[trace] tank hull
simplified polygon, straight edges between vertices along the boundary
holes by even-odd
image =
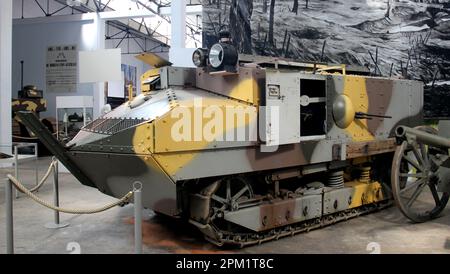
[[[142,182],[142,190],[145,194],[142,198],[143,206],[169,216],[176,216],[180,213],[177,204],[177,199],[176,184],[171,180],[151,157],[144,158],[136,155],[81,152],[71,152],[73,160],[87,177],[91,179],[97,189],[106,194],[113,197],[120,198],[133,189],[134,182]]]
[[[280,235],[287,235],[326,225],[372,211],[386,205],[390,197],[386,187],[389,183],[387,174],[395,147],[394,131],[398,125],[415,126],[422,123],[423,87],[420,82],[376,77],[331,73],[312,73],[297,67],[289,69],[272,68],[242,65],[237,72],[211,72],[201,69],[160,68],[160,89],[141,95],[88,125],[65,147],[52,150],[83,184],[97,188],[105,194],[119,198],[129,191],[136,180],[143,184],[143,201],[145,207],[170,216],[184,216],[218,246],[227,243],[243,245],[264,242]],[[243,111],[244,116],[229,116],[230,109]],[[47,145],[59,147],[57,143],[48,136]],[[227,138],[239,136],[243,131],[246,138],[240,139]]]

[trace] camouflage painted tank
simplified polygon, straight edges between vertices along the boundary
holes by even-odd
[[[199,49],[194,54],[194,62],[199,68],[160,67],[148,73],[149,79],[143,79],[143,85],[149,84],[146,92],[86,126],[67,146],[63,147],[38,124],[32,116],[22,113],[22,118],[41,138],[82,184],[97,188],[105,194],[119,198],[129,191],[136,180],[143,183],[144,205],[157,212],[174,217],[182,217],[200,229],[210,241],[218,245],[235,244],[242,246],[259,243],[319,227],[379,209],[389,204],[389,195],[384,185],[389,184],[389,171],[395,149],[394,129],[400,124],[413,127],[422,123],[423,87],[421,82],[370,76],[364,68],[302,63],[281,59],[250,56],[237,56],[236,50],[224,39],[209,50]]]

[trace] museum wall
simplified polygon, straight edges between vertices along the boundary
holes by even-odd
[[[77,88],[77,92],[70,93],[62,91],[49,93],[45,91],[46,87],[46,57],[47,47],[53,45],[77,45],[80,50],[84,50],[85,46],[82,40],[81,33],[82,26],[88,23],[80,22],[68,22],[64,23],[24,24],[13,24],[13,77],[12,81],[13,93],[13,98],[17,97],[18,90],[21,90],[20,67],[20,61],[24,60],[24,85],[32,84],[44,91],[44,95],[48,102],[48,110],[42,113],[42,117],[56,117],[56,96],[62,96],[66,95],[77,96],[93,95],[93,84],[78,84]]]
[[[51,92],[46,92],[46,51],[48,46],[69,45],[77,45],[79,51],[89,50],[92,49],[92,40],[95,40],[95,35],[89,32],[89,21],[81,22],[64,22],[52,23],[26,24],[15,21],[13,28],[13,77],[12,81],[13,93],[13,97],[16,97],[21,84],[20,77],[20,61],[24,59],[24,85],[32,84],[36,86],[40,89],[44,90],[44,95],[48,102],[48,110],[42,113],[40,117],[55,117],[56,113],[56,96],[92,96],[94,88],[93,84],[77,84],[76,92],[69,92],[62,90]],[[134,58],[134,54],[122,54],[122,63],[132,66],[137,67],[137,81],[139,81],[139,76],[149,68],[149,66]],[[126,48],[122,49],[123,52],[138,52],[131,42],[130,50],[127,43],[121,46]],[[105,41],[105,48],[115,48],[114,41]],[[138,94],[141,86],[137,84]]]
[[[316,0],[203,0],[204,9],[203,20],[203,46],[210,46],[217,41],[217,34],[223,29],[230,30],[235,44],[242,53],[284,57],[314,62],[339,63],[366,66],[375,74],[386,76],[402,76],[423,81],[434,88],[426,94],[426,111],[434,110],[438,112],[427,114],[437,116],[450,116],[450,110],[448,106],[450,88],[450,0],[336,0],[332,1]]]

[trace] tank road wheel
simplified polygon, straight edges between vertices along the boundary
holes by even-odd
[[[211,196],[210,215],[210,224],[218,231],[226,232],[230,234],[243,232],[239,226],[225,220],[225,212],[235,211],[250,206],[255,196],[251,185],[244,177],[233,177],[224,179],[220,183],[220,185],[215,193]]]
[[[249,182],[245,178],[239,177],[224,179],[220,184],[220,186],[216,192],[212,195],[211,199],[214,201],[213,204],[215,210],[225,211],[235,211],[240,209],[242,204],[254,198],[253,190]]]
[[[251,184],[245,177],[225,177],[214,182],[208,185],[198,193],[191,194],[190,217],[190,222],[199,228],[207,240],[218,246],[222,246],[232,238],[238,241],[242,235],[246,236],[245,232],[237,225],[225,220],[226,213],[253,206],[260,201],[255,197]]]
[[[392,191],[396,204],[405,216],[414,222],[421,223],[437,217],[444,210],[449,199],[449,193],[439,193],[437,187],[439,180],[439,176],[438,172],[439,168],[435,163],[437,154],[449,153],[436,148],[414,141],[410,142],[404,141],[397,149],[393,161],[391,178],[392,182]],[[430,127],[418,127],[417,129],[433,134],[437,135],[437,130]]]

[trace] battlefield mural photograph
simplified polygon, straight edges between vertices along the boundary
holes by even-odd
[[[211,46],[217,39],[219,32],[225,29],[230,31],[235,45],[241,53],[288,58],[310,62],[355,65],[368,67],[373,75],[422,80],[426,85],[425,108],[427,117],[450,117],[450,108],[444,103],[450,101],[448,93],[450,86],[450,1],[446,0],[274,0],[203,0],[203,42],[205,47]]]

